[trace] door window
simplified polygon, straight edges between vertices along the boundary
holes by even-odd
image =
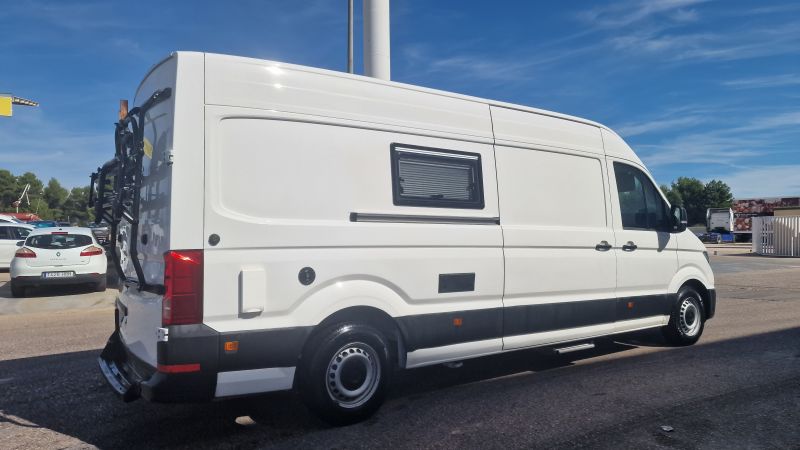
[[[641,170],[626,164],[614,162],[614,167],[620,206],[620,210],[623,228],[664,231],[669,228],[669,223],[666,204],[651,181]]]
[[[16,239],[12,230],[11,227],[0,227],[0,240],[9,240]]]

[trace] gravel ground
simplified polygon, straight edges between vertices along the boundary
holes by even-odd
[[[800,260],[741,256],[741,250],[719,250],[712,260],[717,276],[718,299],[717,316],[709,322],[698,345],[684,348],[667,348],[656,332],[640,333],[615,342],[604,342],[596,349],[558,357],[539,351],[525,351],[467,361],[460,370],[436,366],[398,373],[388,401],[373,419],[350,427],[329,428],[312,417],[292,392],[198,405],[157,405],[139,401],[126,405],[114,397],[97,371],[95,360],[113,328],[113,309],[100,302],[77,300],[82,309],[37,311],[35,298],[30,309],[0,309],[0,448],[129,447],[239,448],[266,447],[370,447],[413,448],[425,447],[680,448],[800,448],[800,291]],[[4,287],[0,286],[0,305],[8,300],[3,298]]]

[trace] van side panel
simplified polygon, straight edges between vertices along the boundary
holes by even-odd
[[[205,323],[221,333],[235,333],[260,330],[309,330],[330,315],[351,306],[368,306],[394,316],[411,349],[494,339],[493,351],[500,351],[503,280],[502,236],[499,224],[493,148],[490,144],[413,135],[384,130],[369,124],[318,118],[276,111],[206,106],[206,187],[205,220],[206,232],[220,235],[219,245],[205,245]],[[480,154],[483,176],[484,209],[467,209],[397,206],[393,204],[391,150],[392,143]],[[408,216],[470,218],[480,224],[405,223],[391,218]],[[473,274],[474,284],[443,292],[440,278],[459,274]],[[255,369],[226,361],[237,356],[220,354],[220,368]],[[389,217],[380,222],[354,220],[353,213]],[[300,332],[281,344],[297,347],[307,335]]]
[[[358,121],[367,124],[400,127],[414,133],[430,133],[454,135],[489,141],[493,138],[490,120],[486,104],[411,89],[395,84],[390,85],[375,79],[266,61],[221,55],[206,54],[206,104],[231,106],[299,113],[314,116]]]

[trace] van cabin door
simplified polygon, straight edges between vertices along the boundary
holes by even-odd
[[[617,295],[618,299],[616,332],[628,331],[662,324],[669,313],[674,296],[668,292],[669,285],[678,268],[676,236],[670,233],[671,223],[668,206],[652,179],[640,168],[633,163],[609,158],[608,165],[613,193],[612,197],[616,240],[617,244],[614,249],[617,261]]]

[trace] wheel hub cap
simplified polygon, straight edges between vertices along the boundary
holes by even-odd
[[[331,398],[341,406],[352,408],[360,406],[371,398],[377,388],[381,376],[377,354],[371,346],[363,343],[353,343],[342,347],[333,357],[329,363],[326,373],[326,387]]]
[[[681,303],[680,312],[680,329],[683,334],[690,337],[695,336],[699,330],[701,322],[700,313],[695,302],[688,298]]]

